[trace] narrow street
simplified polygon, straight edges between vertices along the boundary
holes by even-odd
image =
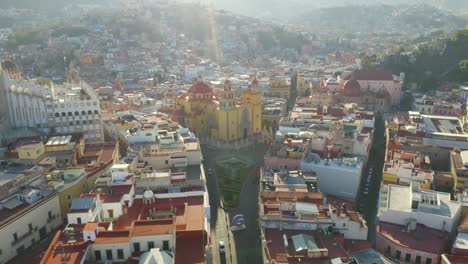
[[[211,227],[212,263],[261,263],[261,253],[260,236],[258,222],[258,176],[257,171],[263,161],[264,155],[267,149],[267,145],[257,145],[235,151],[231,151],[202,146],[204,158],[204,164],[207,181],[207,186],[210,198],[211,214]],[[237,156],[250,162],[252,169],[243,184],[240,199],[239,207],[226,212],[220,205],[221,198],[216,176],[214,170],[216,162],[232,155]],[[238,231],[234,233],[230,231],[230,219],[237,214],[244,214],[246,222],[246,230]],[[225,243],[226,252],[223,254],[219,254],[219,240]]]
[[[376,225],[379,195],[382,178],[382,173],[385,155],[385,140],[384,136],[385,126],[384,122],[381,116],[377,115],[375,119],[375,127],[373,144],[369,154],[369,159],[367,163],[367,168],[365,168],[361,182],[360,193],[358,197],[358,210],[365,215],[363,216],[367,222],[369,230],[368,239],[371,243],[375,244],[376,230]],[[372,168],[372,173],[369,189],[369,193],[366,195],[362,192],[366,183],[366,179],[370,168]]]
[[[207,187],[209,194],[209,199],[211,210],[211,219],[210,223],[211,227],[211,234],[210,238],[211,248],[211,263],[216,264],[236,264],[237,262],[234,240],[231,232],[229,229],[229,217],[221,206],[221,195],[218,186],[217,176],[215,174],[214,170],[216,163],[223,155],[219,155],[220,150],[204,145],[202,148],[204,160],[204,166],[207,182]],[[223,241],[225,245],[225,252],[220,254],[219,246],[219,241]],[[229,152],[223,151],[223,154],[228,155]]]

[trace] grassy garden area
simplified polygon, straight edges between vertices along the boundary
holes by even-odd
[[[234,208],[238,206],[239,204],[240,193],[242,188],[243,182],[250,172],[250,169],[245,162],[239,159],[235,158],[229,158],[231,159],[224,160],[217,163],[216,170],[216,174],[218,178],[218,182],[224,206]]]

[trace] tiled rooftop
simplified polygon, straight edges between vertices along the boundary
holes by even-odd
[[[268,251],[272,261],[273,260],[278,264],[297,264],[301,263],[314,264],[327,264],[331,263],[331,259],[338,258],[349,258],[349,256],[345,249],[332,237],[325,236],[320,232],[316,231],[288,230],[268,229],[264,230]],[[302,252],[296,252],[290,236],[298,235],[303,234],[312,236],[316,242],[317,246],[320,248],[327,248],[329,257],[320,259],[310,259]],[[285,248],[283,235],[286,235],[288,239],[288,247]]]
[[[418,224],[414,231],[407,232],[406,227],[399,225],[382,222],[380,222],[377,227],[378,234],[395,243],[403,247],[410,248],[415,250],[427,252],[435,254],[441,254],[443,253],[448,241],[448,233],[426,227],[424,225]]]

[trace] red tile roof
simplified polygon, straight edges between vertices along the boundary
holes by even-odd
[[[188,263],[195,264],[200,264],[205,263],[204,248],[208,240],[204,231],[190,231],[186,232],[178,232],[176,238],[175,264],[184,264]]]
[[[135,221],[132,228],[132,232],[131,235],[134,236],[148,236],[152,235],[173,234],[174,232],[174,223],[173,219],[163,219],[161,220],[145,220]]]
[[[448,241],[448,233],[438,230],[426,227],[426,226],[418,224],[415,231],[407,232],[405,226],[398,225],[384,222],[380,222],[377,227],[378,236],[379,235],[402,247],[410,248],[410,249],[437,254],[442,254],[446,245]]]
[[[269,229],[265,229],[265,238],[267,242],[268,252],[272,260],[273,260],[278,264],[297,264],[301,263],[312,264],[330,264],[330,259],[339,258],[349,258],[349,256],[345,249],[332,237],[326,237],[318,231],[304,230],[289,230]],[[292,240],[291,242],[290,237],[299,234],[304,234],[313,236],[319,248],[327,248],[329,256],[328,258],[318,259],[309,259],[303,254],[294,251]],[[284,243],[283,235],[287,235],[289,242],[288,248],[285,248]]]
[[[444,254],[445,258],[450,262],[446,264],[464,264],[468,263],[468,256],[456,255],[452,255]]]

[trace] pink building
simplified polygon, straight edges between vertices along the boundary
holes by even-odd
[[[300,169],[301,159],[296,159],[287,157],[269,156],[265,157],[264,164],[265,168],[268,169],[276,169],[280,168],[280,165],[282,168],[286,168],[289,170],[298,170]]]
[[[419,223],[414,230],[408,230],[406,226],[398,225],[384,222],[380,222],[377,227],[376,249],[392,260],[400,261],[405,263],[426,264],[435,264],[440,263],[441,258],[448,241],[448,233],[438,230],[429,228]]]
[[[343,75],[339,80],[341,85],[344,85],[345,82],[349,80],[356,80],[359,84],[361,88],[361,93],[372,92],[377,94],[386,91],[390,96],[392,105],[399,104],[401,97],[403,83],[398,76],[393,75],[391,71],[385,70],[356,70]]]
[[[296,170],[300,169],[301,160],[304,158],[305,153],[309,153],[309,147],[308,143],[304,143],[303,140],[298,140],[288,139],[281,143],[273,143],[270,148],[269,152],[265,155],[264,160],[264,165],[265,169],[277,169],[282,168],[290,170]]]

